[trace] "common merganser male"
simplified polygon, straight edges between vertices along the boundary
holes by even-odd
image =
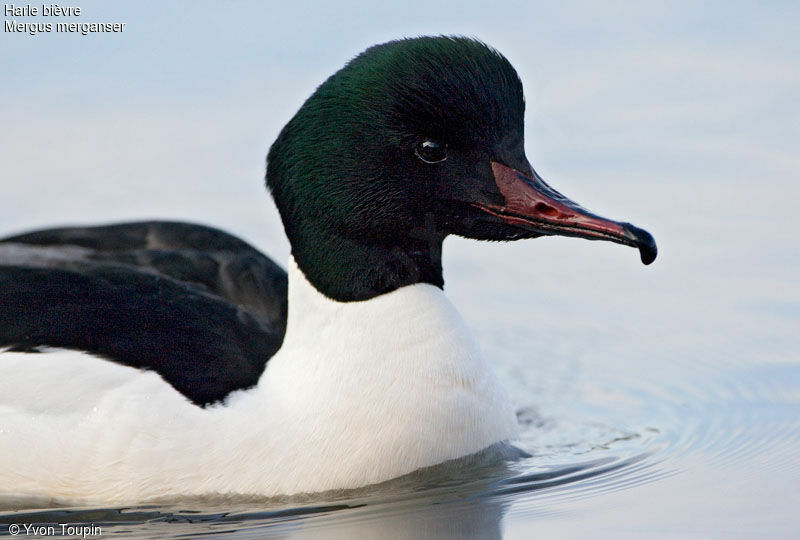
[[[637,246],[646,265],[656,258],[656,243],[645,230],[594,215],[548,186],[530,166],[523,145],[524,92],[516,71],[500,53],[476,40],[459,37],[420,37],[370,47],[323,83],[285,126],[268,153],[266,181],[277,204],[292,249],[287,274],[247,244],[216,229],[180,223],[150,222],[95,228],[53,229],[7,238],[0,245],[0,357],[0,497],[43,497],[67,502],[120,503],[167,497],[216,494],[283,495],[368,486],[507,442],[517,435],[516,412],[457,311],[443,293],[442,242],[450,234],[481,240],[513,240],[559,234]]]

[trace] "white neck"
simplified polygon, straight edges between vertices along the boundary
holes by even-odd
[[[477,345],[459,314],[440,289],[427,284],[414,284],[366,301],[341,303],[331,300],[314,289],[292,258],[289,263],[289,305],[287,329],[282,348],[270,361],[252,397],[265,405],[272,437],[286,442],[281,459],[282,467],[298,470],[280,493],[354,487],[387,480],[418,469],[475,453],[493,444],[517,436],[516,415],[501,385],[481,356]]]

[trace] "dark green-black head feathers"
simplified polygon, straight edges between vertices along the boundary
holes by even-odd
[[[340,301],[364,300],[409,284],[423,282],[442,287],[441,248],[444,237],[452,233],[478,239],[508,240],[554,234],[609,240],[644,248],[643,259],[654,257],[655,244],[633,229],[592,215],[553,190],[536,175],[525,156],[523,129],[525,107],[521,82],[511,64],[497,51],[474,39],[458,37],[424,37],[394,41],[369,48],[324,82],[285,126],[268,154],[267,182],[281,214],[295,260],[311,283],[325,295]]]
[[[298,264],[317,287],[330,294],[331,287],[321,284],[338,278],[332,273],[344,271],[335,261],[373,253],[380,269],[367,270],[373,281],[359,297],[371,296],[374,292],[434,272],[429,281],[441,285],[440,261],[419,265],[418,256],[405,252],[440,250],[441,239],[449,232],[436,227],[434,191],[442,182],[446,166],[457,168],[479,160],[488,168],[488,159],[497,147],[522,147],[524,108],[522,86],[513,67],[500,53],[480,42],[469,38],[424,37],[394,41],[368,48],[322,84],[284,128],[268,154],[267,183],[277,203]],[[347,294],[333,294],[340,299],[350,299]]]
[[[418,196],[430,197],[417,187],[432,171],[418,163],[426,141],[431,141],[453,153],[489,152],[499,145],[522,147],[524,103],[521,83],[514,69],[501,54],[481,42],[466,38],[424,37],[394,41],[367,49],[321,85],[283,130],[269,153],[267,182],[280,204],[297,205],[296,197],[306,206],[310,194],[334,214],[347,214],[357,234],[363,234],[364,225],[373,230],[375,220],[367,219],[378,208],[366,208],[372,197],[401,197],[395,203],[414,204]],[[355,184],[359,191],[351,193],[358,200],[342,200],[343,192]],[[388,230],[408,226],[385,221]]]

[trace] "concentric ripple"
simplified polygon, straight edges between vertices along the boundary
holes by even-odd
[[[503,520],[521,516],[559,515],[571,506],[659,482],[670,477],[693,473],[686,464],[699,457],[718,469],[742,477],[799,473],[798,436],[800,429],[800,376],[795,365],[777,364],[754,369],[745,363],[733,364],[723,371],[710,363],[687,359],[670,367],[677,377],[645,378],[634,372],[597,373],[584,366],[569,365],[570,372],[583,373],[567,384],[563,370],[538,373],[538,386],[558,388],[563,397],[544,396],[518,411],[523,434],[514,447],[498,447],[472,457],[424,470],[380,485],[359,490],[280,499],[228,498],[189,499],[133,508],[70,508],[23,510],[47,503],[5,501],[6,512],[0,516],[0,534],[16,523],[50,524],[90,522],[119,537],[157,536],[162,537],[226,533],[238,538],[275,537],[309,538],[398,536],[403,537],[499,538]]]

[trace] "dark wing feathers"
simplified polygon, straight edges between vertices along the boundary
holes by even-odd
[[[162,221],[140,221],[102,226],[84,227],[68,227],[39,230],[4,238],[1,242],[12,242],[44,246],[53,246],[70,245],[88,248],[98,251],[115,252],[145,249],[178,249],[189,248],[207,251],[225,251],[256,250],[245,242],[223,231],[207,226],[180,222]]]
[[[287,280],[285,272],[253,247],[222,231],[198,225],[170,222],[140,222],[99,227],[51,229],[0,239],[0,345],[27,351],[42,345],[83,350],[134,367],[152,369],[196,404],[204,405],[222,399],[232,391],[255,385],[267,361],[280,348],[286,324]]]

